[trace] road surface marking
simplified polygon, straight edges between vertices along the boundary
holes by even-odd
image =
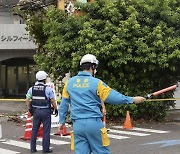
[[[1,143],[6,144],[19,147],[27,149],[30,149],[30,143],[23,142],[12,140],[8,140],[6,141]],[[42,150],[42,146],[38,145],[36,146],[37,150]]]
[[[108,133],[113,133],[124,134],[128,135],[141,136],[147,136],[151,134],[139,133],[128,131],[123,131],[111,129],[110,128]]]
[[[50,139],[50,143],[52,144],[59,145],[70,144],[70,142],[58,140],[52,139]],[[41,141],[42,143],[42,138],[38,138],[37,141]]]
[[[164,140],[160,141],[154,142],[143,144],[144,145],[153,145],[160,144],[161,146],[159,147],[168,147],[176,145],[180,145],[180,140]]]
[[[16,154],[21,152],[18,152],[10,150],[0,148],[0,154]]]
[[[56,135],[53,134],[55,133],[51,134],[53,133],[49,134],[52,136],[58,136],[60,140],[62,138],[66,138],[70,139],[72,137],[70,135],[64,136],[60,135],[62,136]]]
[[[111,134],[110,135],[108,131],[108,137],[111,138],[116,139],[120,139],[118,140],[123,139],[129,138],[131,137],[117,135]],[[67,136],[59,136],[59,139],[63,138],[67,138],[70,139],[72,137],[69,135]],[[50,134],[53,136],[57,136],[58,135]]]
[[[110,134],[108,134],[108,137],[111,138],[120,140],[123,139],[129,138],[131,137],[123,136],[116,135]]]
[[[164,133],[168,133],[171,131],[166,131],[151,129],[141,128],[133,127],[132,131],[133,130],[146,132],[157,133],[163,134]],[[123,126],[113,126],[110,128],[116,128],[123,129]]]

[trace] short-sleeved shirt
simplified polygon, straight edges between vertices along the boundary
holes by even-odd
[[[50,87],[47,86],[45,90],[46,97],[49,99],[51,99],[55,98],[53,91]],[[30,88],[29,89],[26,95],[26,99],[31,100],[32,100],[32,87]],[[38,84],[42,84],[45,85],[43,82],[38,82]]]

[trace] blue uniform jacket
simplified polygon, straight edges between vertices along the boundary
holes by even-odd
[[[68,111],[69,105],[70,103],[71,109],[71,117],[74,121],[76,119],[85,118],[102,117],[102,114],[100,109],[101,105],[101,100],[110,104],[116,104],[114,105],[120,104],[124,104],[133,103],[133,98],[128,96],[126,96],[112,89],[104,83],[101,80],[94,77],[88,72],[82,71],[80,71],[77,76],[75,76],[68,80],[65,84],[62,94],[62,98],[59,110],[60,122],[61,124],[65,123],[65,119]]]

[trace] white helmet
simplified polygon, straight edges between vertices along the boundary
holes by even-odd
[[[48,75],[45,71],[38,71],[36,74],[36,78],[38,81],[46,79]]]
[[[98,65],[99,62],[94,55],[90,54],[87,54],[83,56],[80,62],[80,66],[84,63],[89,63],[87,62]]]

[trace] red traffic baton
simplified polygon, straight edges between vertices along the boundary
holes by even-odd
[[[146,98],[152,98],[150,97],[155,96],[163,93],[168,91],[176,89],[178,86],[179,85],[174,85],[169,87],[168,87],[161,90],[155,92],[151,94],[148,94]]]
[[[104,115],[103,120],[104,127],[106,127],[106,115]]]

